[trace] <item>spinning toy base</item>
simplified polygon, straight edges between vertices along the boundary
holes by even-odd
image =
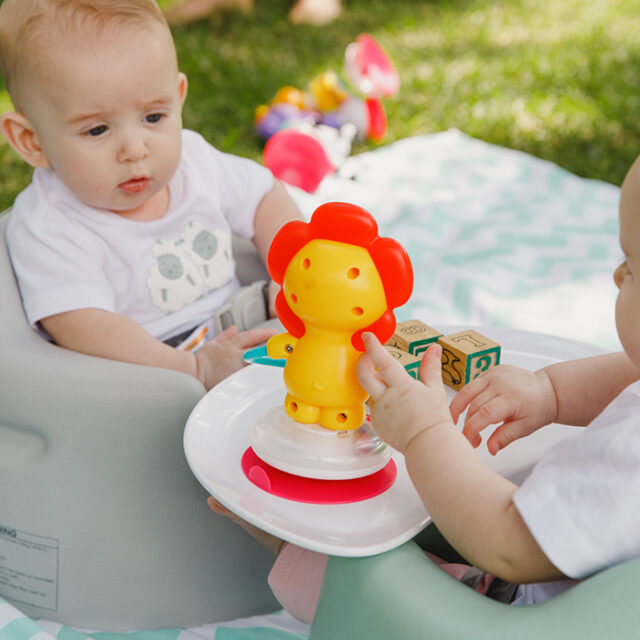
[[[241,463],[244,474],[252,483],[271,494],[294,501],[315,504],[343,504],[360,501],[377,496],[392,486],[397,474],[396,464],[391,460],[391,450],[377,436],[367,421],[358,429],[338,432],[327,429],[317,424],[303,424],[295,421],[285,413],[284,408],[280,405],[264,413],[255,423],[252,430],[251,447],[245,451]]]
[[[388,461],[384,468],[371,475],[363,477],[341,480],[328,480],[298,476],[276,469],[260,459],[250,446],[244,453],[241,463],[243,471],[248,479],[254,484],[270,494],[293,501],[312,504],[345,504],[362,501],[379,495],[391,487],[397,477],[397,469],[393,460]]]
[[[287,415],[281,405],[263,414],[253,426],[251,445],[258,457],[269,465],[292,475],[327,480],[344,480],[372,475],[383,468],[391,458],[391,451],[377,436],[367,421],[360,428],[348,431],[334,431],[315,424],[303,424],[295,421]]]

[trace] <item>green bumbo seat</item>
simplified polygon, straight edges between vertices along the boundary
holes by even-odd
[[[557,597],[537,605],[514,607],[494,601],[473,591],[438,568],[423,552],[416,542],[410,542],[394,550],[377,556],[362,558],[330,557],[310,640],[334,640],[341,638],[352,640],[557,640],[629,640],[640,636],[640,558],[613,567],[587,579]],[[435,528],[431,526],[422,535],[420,545],[449,560]]]
[[[273,561],[272,555],[227,519],[213,514],[206,505],[206,494],[187,466],[182,443],[184,426],[193,407],[206,392],[199,382],[186,374],[91,357],[59,348],[38,336],[26,322],[4,240],[9,213],[0,219],[0,595],[27,615],[93,629],[147,629],[163,627],[183,628],[267,612],[278,609],[265,581]]]

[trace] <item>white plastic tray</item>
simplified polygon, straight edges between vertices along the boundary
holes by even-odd
[[[222,382],[202,398],[188,419],[184,435],[184,449],[189,466],[202,485],[225,506],[247,521],[285,540],[316,551],[334,555],[355,557],[379,554],[400,545],[412,538],[431,521],[410,481],[402,456],[395,451],[393,456],[398,468],[398,476],[393,486],[383,494],[369,500],[343,505],[319,505],[298,503],[273,496],[257,487],[246,478],[240,465],[242,455],[249,445],[253,423],[262,413],[283,402],[285,393],[281,368],[252,364]],[[536,370],[553,362],[602,353],[600,349],[582,343],[531,333],[505,329],[473,327],[502,346],[502,362]],[[537,460],[552,444],[576,433],[574,428],[558,425],[552,425],[514,443],[492,458],[483,443],[478,452],[494,470],[519,482],[523,479]],[[439,327],[446,335],[469,327]],[[450,400],[455,392],[448,390]]]

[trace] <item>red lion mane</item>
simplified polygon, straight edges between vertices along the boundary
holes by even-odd
[[[367,327],[356,332],[352,337],[352,344],[358,351],[365,351],[361,333],[368,331],[374,333],[383,344],[389,339],[395,329],[396,323],[393,309],[405,303],[410,297],[413,286],[413,273],[410,260],[405,250],[393,239],[379,236],[377,223],[373,217],[362,208],[351,204],[334,202],[321,205],[315,210],[309,222],[293,221],[283,226],[276,235],[271,245],[267,261],[268,273],[276,283],[282,285],[285,272],[291,260],[304,245],[315,239],[331,240],[363,247],[368,251],[379,273],[386,297],[387,309],[380,318]],[[304,323],[289,306],[281,290],[276,299],[276,310],[279,318],[289,333],[299,339],[305,332]]]

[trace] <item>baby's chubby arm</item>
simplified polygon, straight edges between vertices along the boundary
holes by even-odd
[[[502,365],[470,382],[455,396],[450,408],[454,422],[468,406],[463,432],[476,448],[481,442],[480,432],[491,424],[500,424],[486,442],[490,453],[495,454],[516,439],[523,437],[552,422],[580,426],[588,425],[625,387],[639,379],[640,372],[624,352],[620,352],[559,363],[544,368],[534,373],[509,365]]]
[[[487,572],[511,582],[528,582],[558,579],[563,575],[546,557],[527,528],[511,498],[518,487],[491,470],[475,452],[469,442],[453,423],[447,404],[441,371],[441,346],[433,345],[426,351],[421,364],[421,383],[410,377],[399,363],[393,359],[371,334],[364,334],[367,353],[358,362],[358,373],[361,384],[373,399],[372,423],[380,437],[403,454],[410,477],[431,517],[450,544],[469,562]]]
[[[272,240],[281,227],[286,223],[293,220],[302,220],[302,217],[296,205],[280,181],[275,180],[272,188],[262,199],[257,208],[254,221],[254,236],[252,240],[262,260],[266,265],[267,257]],[[269,288],[270,316],[276,317],[274,302],[280,287],[271,281]]]
[[[152,336],[139,325],[128,317],[100,309],[86,308],[53,315],[41,320],[41,324],[59,346],[90,355],[135,364],[165,368],[189,374],[200,380],[207,390],[232,373],[244,367],[243,356],[244,350],[262,343],[272,336],[275,331],[267,329],[256,329],[240,333],[233,327],[220,334],[203,346],[197,354],[178,350],[165,344]]]

